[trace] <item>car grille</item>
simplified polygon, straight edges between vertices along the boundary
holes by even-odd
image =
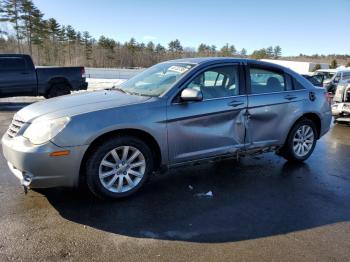
[[[8,130],[7,131],[7,135],[11,138],[15,137],[18,133],[22,127],[25,123],[26,122],[22,121],[15,116],[12,121],[10,125]]]

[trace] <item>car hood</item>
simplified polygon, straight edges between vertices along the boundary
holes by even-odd
[[[132,104],[142,103],[150,99],[150,97],[131,95],[125,94],[119,91],[113,90],[104,90],[102,91],[86,92],[49,99],[34,103],[20,110],[16,115],[17,118],[25,122],[30,122],[40,117],[47,119],[52,119],[65,116],[71,116],[109,108],[120,107]]]

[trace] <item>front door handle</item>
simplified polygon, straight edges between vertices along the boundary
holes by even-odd
[[[244,104],[244,102],[236,100],[234,100],[230,102],[229,103],[228,105],[232,107],[236,107]]]
[[[284,98],[284,99],[289,100],[293,100],[297,98],[297,96],[291,95],[286,95]]]

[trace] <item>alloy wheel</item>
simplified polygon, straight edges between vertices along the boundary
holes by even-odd
[[[145,174],[146,167],[146,163],[145,158],[141,151],[134,147],[130,146],[120,146],[108,152],[104,157],[101,162],[99,166],[99,178],[102,185],[109,191],[115,193],[121,193],[129,191],[136,187],[142,179]]]
[[[315,137],[314,136],[314,132],[312,128],[308,125],[301,125],[297,130],[294,136],[293,141],[293,150],[296,156],[301,157],[303,157],[307,155],[312,149],[314,142]]]

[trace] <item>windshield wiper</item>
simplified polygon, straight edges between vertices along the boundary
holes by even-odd
[[[148,95],[136,92],[132,92],[126,91],[124,89],[117,87],[113,87],[109,89],[105,89],[108,90],[114,90],[119,91],[126,94],[131,95],[144,96],[148,97],[152,97],[152,95]]]
[[[130,95],[145,96],[147,97],[150,95],[146,95],[141,93],[133,92],[129,92]]]
[[[113,87],[109,90],[114,90],[127,94],[131,94],[122,89],[117,87]]]

